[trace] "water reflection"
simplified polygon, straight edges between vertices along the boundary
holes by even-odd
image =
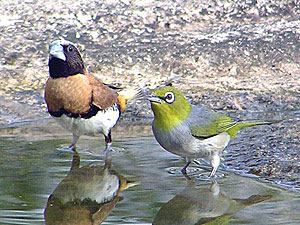
[[[117,203],[121,201],[123,198],[119,196],[120,192],[130,187],[137,185],[137,182],[129,182],[116,172],[111,169],[111,161],[107,160],[104,165],[88,165],[80,168],[80,157],[78,153],[74,152],[71,169],[66,178],[61,181],[49,198],[44,213],[45,221],[47,225],[56,224],[70,224],[74,225],[78,224],[82,224],[86,225],[91,224],[100,224],[107,219],[108,216]]]
[[[154,220],[153,225],[181,225],[204,224],[228,224],[234,214],[248,206],[250,206],[267,200],[271,198],[271,195],[253,195],[245,199],[231,199],[220,192],[220,186],[216,181],[212,181],[212,185],[208,184],[196,186],[192,180],[188,180],[188,184],[184,190],[168,202],[161,207]]]

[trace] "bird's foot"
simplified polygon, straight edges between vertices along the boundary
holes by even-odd
[[[216,173],[217,168],[213,168],[213,169],[209,175],[208,177],[210,178],[214,178]]]
[[[76,152],[76,147],[77,149],[76,144],[71,144],[68,148],[75,152]]]
[[[192,181],[192,178],[188,175],[186,171],[181,171],[183,175],[187,180],[188,181]]]
[[[58,151],[55,151],[55,155],[58,156],[64,153],[69,153],[73,151],[74,152],[76,152],[76,148],[70,148],[70,146],[62,146],[55,149]]]
[[[118,153],[118,152],[122,152],[126,149],[122,147],[112,147],[111,143],[109,146],[106,146],[105,153],[105,155],[109,154],[109,152]]]
[[[184,175],[185,174],[187,173],[187,169],[188,167],[191,163],[191,161],[188,161],[184,167],[183,167],[181,171]]]
[[[125,150],[125,148],[123,147],[114,147],[109,150],[112,152],[118,152],[116,153],[120,152],[124,152]]]
[[[112,149],[112,143],[110,142],[108,143],[106,143],[106,147],[104,153],[105,158],[108,158],[109,156],[109,154]]]
[[[78,136],[74,134],[73,135],[73,139],[72,143],[69,147],[69,149],[73,149],[71,150],[76,151],[76,145],[79,139],[79,136]]]
[[[209,180],[214,181],[217,179],[220,179],[225,177],[225,174],[220,172],[217,173],[219,174],[212,174],[214,175],[211,174],[208,176],[207,177]]]
[[[194,159],[193,161],[196,165],[197,163],[197,168],[199,168],[206,171],[211,171],[211,167],[207,166],[208,165],[203,165],[203,163],[202,163],[198,160]]]
[[[187,173],[187,169],[185,168],[184,167],[181,171],[182,174],[186,175]]]
[[[111,143],[107,145],[105,150],[104,155],[105,160],[108,160],[110,157],[111,153],[119,152],[124,151],[124,148],[115,148],[117,147],[112,148],[112,144]]]

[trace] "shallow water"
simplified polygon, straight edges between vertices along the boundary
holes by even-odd
[[[205,178],[210,172],[199,168],[194,165],[189,169],[189,179],[178,172],[184,164],[183,160],[161,149],[152,136],[150,126],[133,126],[126,122],[121,122],[113,134],[115,150],[111,154],[110,161],[105,163],[103,155],[104,143],[103,138],[82,137],[79,142],[79,147],[76,154],[66,148],[71,140],[71,136],[51,121],[45,120],[1,129],[0,144],[1,148],[0,167],[1,174],[0,181],[0,224],[45,224],[44,212],[47,205],[47,224],[89,224],[92,219],[97,224],[178,224],[300,224],[300,201],[298,193],[269,184],[263,183],[254,178],[244,177],[222,170],[217,171],[218,177],[215,182]]]

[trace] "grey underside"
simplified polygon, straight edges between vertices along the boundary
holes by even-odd
[[[180,156],[192,158],[204,158],[208,157],[214,153],[218,153],[224,149],[227,145],[230,139],[228,134],[224,133],[214,136],[210,138],[197,138],[193,136],[191,132],[190,127],[195,126],[209,126],[212,121],[216,120],[218,114],[211,110],[192,105],[192,110],[190,115],[182,122],[179,125],[168,132],[164,132],[164,131],[155,127],[154,122],[152,123],[153,132],[156,138],[160,145],[168,151]]]

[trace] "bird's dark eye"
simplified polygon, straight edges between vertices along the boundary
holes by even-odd
[[[72,52],[73,50],[73,46],[69,45],[67,49],[68,49],[69,52]]]
[[[175,97],[174,93],[170,92],[168,92],[166,93],[164,98],[167,103],[171,104],[175,101]]]

